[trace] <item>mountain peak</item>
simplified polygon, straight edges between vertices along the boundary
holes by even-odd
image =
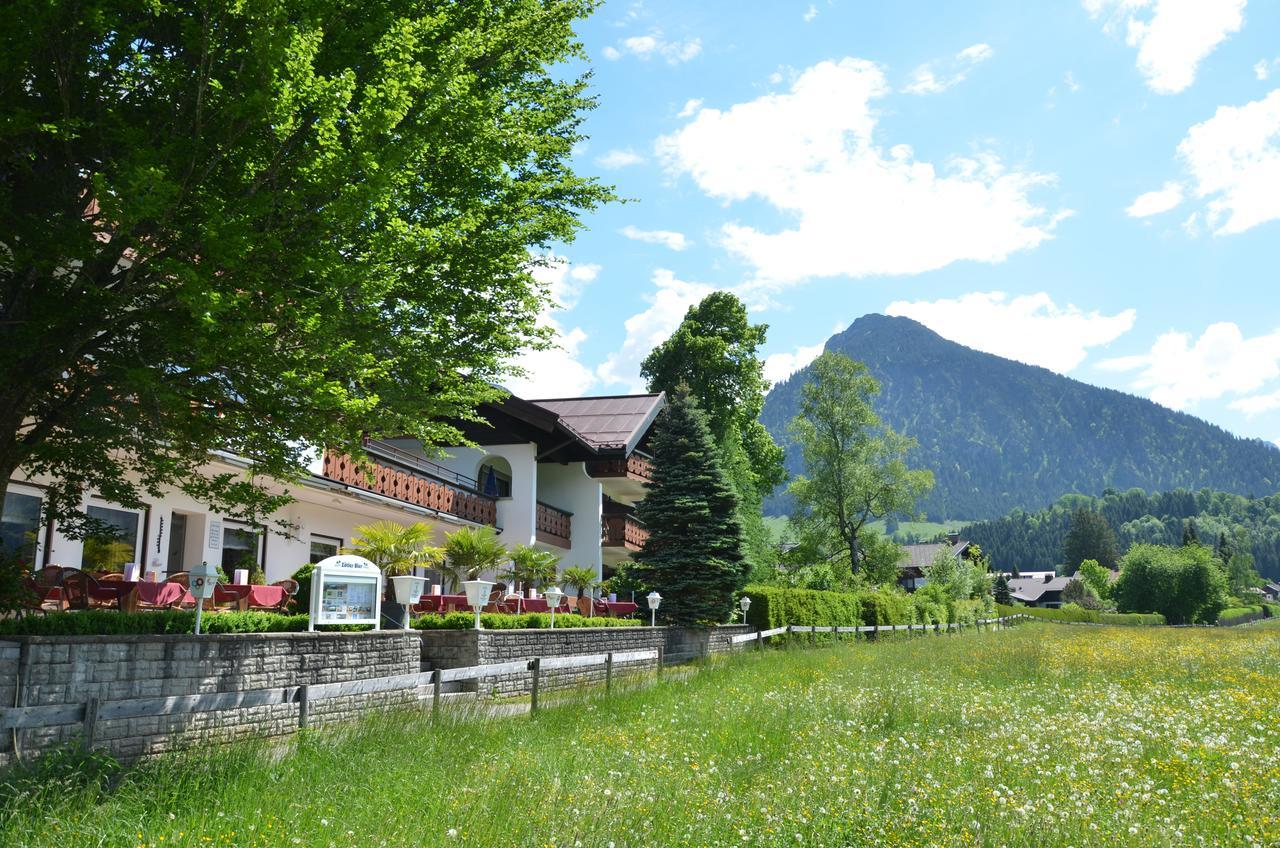
[[[1208,487],[1241,494],[1269,494],[1280,488],[1280,451],[1259,440],[1241,439],[1214,425],[1135,396],[1086,384],[1038,366],[1028,365],[960,345],[909,318],[868,313],[826,341],[825,348],[864,362],[882,385],[874,405],[885,423],[919,442],[912,462],[935,472],[936,488],[920,505],[935,521],[1001,516],[1013,508],[1036,509],[1071,491],[1099,495],[1107,488],[1159,490]],[[810,373],[806,367],[772,388],[760,419],[781,443],[799,404],[799,391]],[[792,474],[802,470],[798,450],[788,445],[787,464]],[[769,505],[776,512],[785,506],[775,497]]]

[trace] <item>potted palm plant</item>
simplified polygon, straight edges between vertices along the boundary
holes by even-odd
[[[595,586],[597,582],[595,571],[588,568],[572,567],[564,570],[561,576],[562,581],[568,586],[577,590],[577,605],[579,612],[583,611],[584,603],[583,594]],[[584,615],[590,617],[592,613],[592,607],[588,601]]]
[[[488,527],[473,528],[464,527],[446,535],[444,548],[445,562],[440,569],[454,587],[461,587],[467,595],[468,603],[475,612],[475,627],[480,630],[480,610],[494,585],[492,581],[480,579],[482,574],[496,570],[508,557],[508,552],[493,530]]]
[[[527,544],[521,544],[512,549],[510,553],[511,562],[508,568],[500,573],[501,577],[511,580],[513,585],[523,598],[526,588],[541,587],[555,580],[560,557],[553,553]]]
[[[356,527],[351,545],[343,551],[364,557],[377,565],[388,579],[388,597],[384,609],[389,619],[402,626],[407,626],[407,608],[419,598],[423,591],[423,578],[412,575],[414,567],[432,568],[438,565],[443,555],[443,549],[430,544],[434,531],[429,525],[420,522],[405,526],[389,521],[381,521]]]

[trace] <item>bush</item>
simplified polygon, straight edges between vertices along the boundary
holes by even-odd
[[[1216,621],[1219,626],[1230,626],[1243,623],[1265,617],[1264,604],[1224,608]]]
[[[306,613],[310,613],[310,592],[315,565],[307,562],[292,574],[292,579],[298,583],[298,589],[293,600],[293,608]]]
[[[121,613],[114,610],[86,610],[34,615],[0,621],[0,635],[28,635],[51,636],[74,635],[145,635],[194,633],[195,611],[165,610],[131,613]],[[298,632],[307,630],[308,616],[253,611],[233,612],[206,613],[202,618],[202,632],[212,634],[243,633]],[[369,628],[358,625],[333,625],[319,628],[325,630],[355,631]]]
[[[914,610],[911,596],[904,592],[887,589],[878,589],[862,594],[862,624],[866,626],[886,626],[912,623]]]
[[[862,599],[860,595],[852,593],[755,585],[747,586],[743,593],[751,599],[747,622],[759,629],[766,630],[790,625],[807,626],[858,626],[861,622]]]
[[[551,615],[546,613],[506,614],[494,613],[481,613],[481,622],[484,629],[499,630],[541,629],[550,627]],[[417,630],[465,630],[474,628],[474,614],[469,612],[452,612],[443,615],[432,613],[413,620],[410,625]],[[556,614],[555,623],[556,628],[616,627],[641,626],[644,622],[637,619],[625,619],[601,617],[588,617],[575,614]]]
[[[1059,609],[998,605],[1000,615],[1023,614],[1046,620],[1055,621],[1096,623],[1120,626],[1158,626],[1167,623],[1161,614],[1109,613],[1085,609],[1076,605],[1069,605]]]

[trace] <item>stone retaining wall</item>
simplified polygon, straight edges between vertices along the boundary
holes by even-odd
[[[0,704],[24,706],[81,703],[95,697],[102,701],[280,688],[419,672],[420,650],[416,633],[385,631],[372,633],[310,633],[80,637],[11,637],[0,642]],[[274,736],[292,732],[298,725],[298,704],[281,705],[97,722],[93,743],[126,760],[193,744],[249,736]],[[415,702],[416,694],[412,690],[320,700],[310,704],[309,722],[319,724],[349,719],[363,709]],[[24,757],[74,739],[82,730],[80,724],[18,731],[16,744]],[[0,740],[0,767],[14,757],[14,733],[5,732]]]

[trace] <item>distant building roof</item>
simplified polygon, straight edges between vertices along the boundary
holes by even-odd
[[[1011,596],[1021,601],[1028,602],[1038,601],[1046,592],[1062,592],[1066,586],[1073,578],[1056,576],[1048,580],[1041,578],[1017,578],[1007,581]]]
[[[559,416],[560,423],[576,434],[586,443],[596,449],[633,451],[666,403],[664,393],[651,394],[530,400],[530,402]]]
[[[907,556],[898,564],[901,570],[915,569],[923,573],[931,564],[940,551],[950,549],[952,554],[957,557],[961,556],[971,543],[961,540],[954,544],[948,542],[934,543],[910,544],[901,546]]]

